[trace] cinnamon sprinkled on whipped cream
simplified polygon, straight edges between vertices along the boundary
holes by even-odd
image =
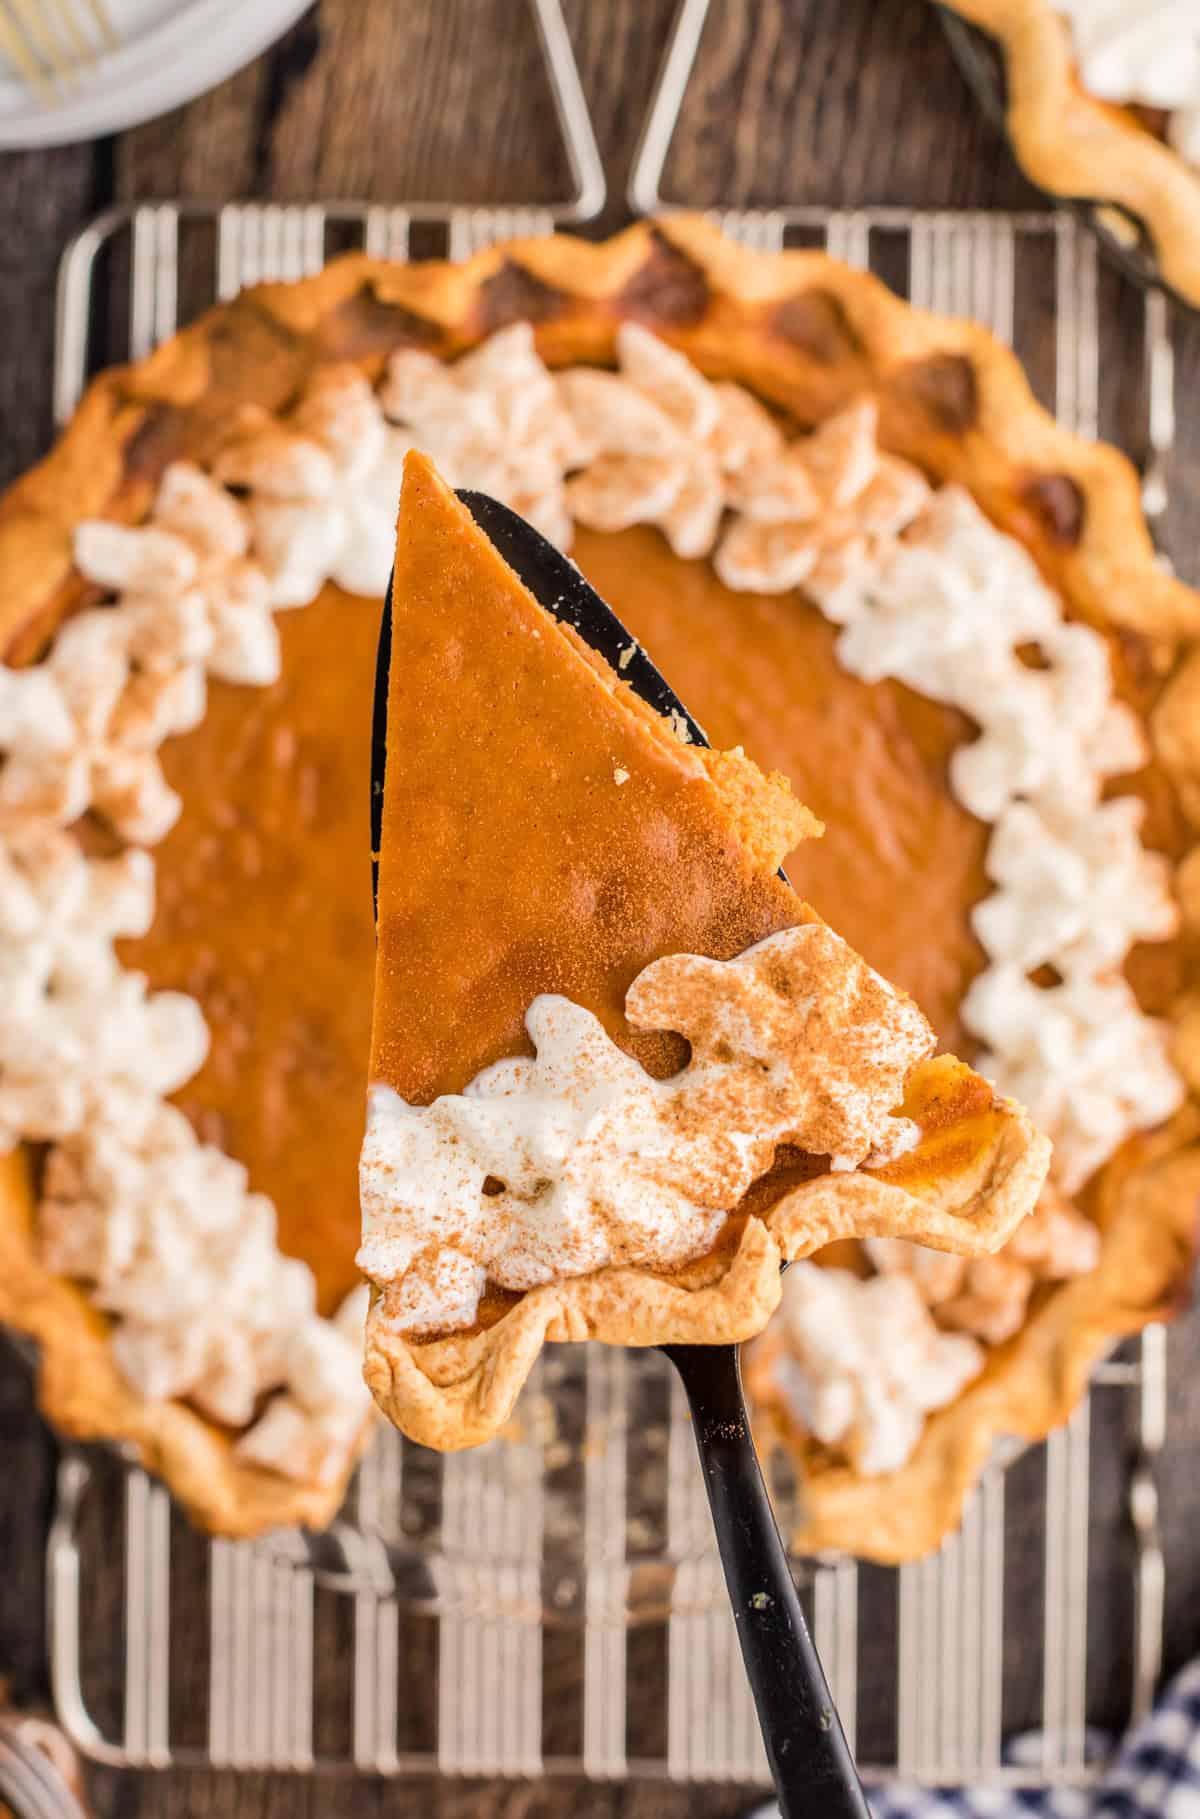
[[[933,1033],[915,1005],[881,978],[823,923],[812,922],[769,937],[727,963],[687,954],[663,957],[645,969],[629,989],[625,1012],[635,1030],[675,1030],[691,1044],[690,1062],[670,1080],[656,1080],[613,1042],[595,1016],[562,996],[540,995],[525,1020],[537,1056],[500,1061],[479,1074],[461,1095],[445,1095],[428,1107],[410,1106],[385,1085],[372,1088],[360,1170],[364,1233],[358,1266],[384,1290],[373,1316],[392,1332],[425,1333],[471,1325],[487,1282],[520,1291],[621,1263],[670,1269],[710,1250],[726,1217],[784,1144],[830,1158],[833,1167],[849,1170],[890,1161],[917,1142],[918,1127],[896,1114],[909,1073],[934,1047]]]

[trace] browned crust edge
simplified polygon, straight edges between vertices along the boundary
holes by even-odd
[[[1114,203],[1144,224],[1153,242],[1163,277],[1189,303],[1200,305],[1200,176],[1169,146],[1154,138],[1126,109],[1098,100],[1080,87],[1067,30],[1048,0],[943,0],[948,7],[995,38],[1003,48],[1008,78],[1007,130],[1019,162],[1032,181],[1054,196]]]
[[[758,255],[731,243],[703,220],[686,217],[639,224],[599,246],[560,236],[494,246],[466,263],[402,266],[352,254],[296,285],[264,285],[212,310],[141,363],[101,375],[53,451],[0,499],[0,652],[17,661],[38,649],[85,592],[71,565],[72,526],[94,514],[132,521],[144,514],[165,461],[212,450],[238,403],[282,408],[319,361],[353,357],[377,371],[389,346],[420,345],[453,356],[507,320],[534,317],[540,353],[551,363],[610,359],[619,322],[643,319],[710,373],[737,377],[805,422],[817,422],[853,398],[870,394],[880,403],[881,441],[937,477],[966,485],[996,524],[1018,537],[1075,611],[1096,624],[1125,627],[1154,641],[1165,661],[1200,632],[1200,595],[1156,566],[1131,464],[1115,450],[1069,434],[1035,403],[1017,359],[976,323],[944,320],[905,305],[876,280],[813,251]],[[21,1160],[5,1159],[0,1181],[0,1318],[38,1338],[44,1352],[39,1397],[47,1416],[68,1431],[128,1440],[171,1483],[197,1521],[222,1533],[253,1533],[282,1522],[330,1520],[342,1490],[315,1490],[235,1465],[228,1439],[183,1406],[123,1408],[99,1395],[90,1414],[78,1405],[80,1370],[106,1351],[101,1320],[78,1291],[45,1275],[32,1252],[32,1188]],[[1067,1289],[1052,1295],[1039,1318],[1039,1354],[1055,1383],[1074,1382],[1110,1338],[1150,1319],[1176,1295],[1187,1270],[1173,1249],[1159,1273],[1159,1292],[1135,1320],[1124,1300],[1090,1310],[1086,1332],[1076,1335]],[[970,1473],[932,1526],[924,1519],[925,1486],[859,1481],[862,1504],[879,1508],[884,1538],[863,1527],[859,1551],[890,1558],[885,1533],[907,1523],[919,1554],[956,1521]],[[1031,1403],[1024,1374],[998,1361],[991,1432],[1045,1433],[1070,1405],[1060,1398]],[[348,311],[365,298],[377,341],[364,349],[338,339]],[[1200,754],[1184,744],[1161,756],[1185,791],[1200,778]],[[837,1502],[818,1475],[811,1484],[809,1541],[820,1532],[817,1511]],[[1167,1218],[1160,1191],[1148,1181],[1143,1216],[1149,1229]],[[230,380],[227,350],[241,346],[254,355]],[[1067,516],[1047,508],[1048,484],[1073,504]],[[558,1310],[523,1317],[548,1336]],[[765,1252],[737,1256],[738,1267],[762,1271]],[[655,301],[651,279],[666,286],[667,306]],[[857,1545],[847,1530],[835,1545]]]
[[[1132,465],[1118,451],[1067,432],[1035,402],[1016,356],[977,323],[938,317],[904,303],[875,278],[816,252],[756,253],[732,243],[701,218],[682,216],[657,224],[641,223],[598,245],[560,235],[493,246],[462,264],[395,265],[353,253],[295,284],[262,285],[210,311],[139,364],[110,370],[93,383],[55,449],[0,499],[0,568],[7,581],[0,607],[0,654],[17,655],[70,604],[72,528],[83,516],[141,517],[160,469],[180,449],[210,451],[238,403],[285,406],[315,364],[343,356],[340,323],[357,300],[366,299],[395,346],[419,344],[450,357],[529,310],[488,301],[512,271],[540,287],[539,350],[549,363],[610,360],[619,322],[640,318],[714,376],[734,375],[810,424],[865,394],[879,401],[881,442],[938,477],[967,485],[994,522],[1026,544],[1049,579],[1083,616],[1166,639],[1200,635],[1200,595],[1156,566]],[[1048,502],[1048,481],[1073,488],[1077,535]],[[226,350],[243,344],[254,358],[230,386]],[[651,304],[654,281],[675,287],[664,313]],[[360,358],[378,371],[383,347]]]

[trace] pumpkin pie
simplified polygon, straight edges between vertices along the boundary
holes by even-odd
[[[1012,144],[1026,175],[1051,194],[1112,204],[1149,233],[1163,278],[1188,302],[1200,305],[1200,23],[1193,8],[1165,0],[943,0],[948,7],[995,38],[1003,51],[1007,75],[1007,123]]]
[[[1030,1290],[1006,1339],[961,1324],[981,1292],[976,1267],[934,1301],[924,1258],[852,1242],[821,1258],[856,1280],[912,1275],[936,1332],[966,1336],[983,1368],[922,1419],[908,1461],[877,1474],[854,1426],[824,1441],[787,1406],[779,1427],[807,1474],[805,1542],[911,1555],[944,1533],[997,1433],[1039,1434],[1062,1417],[1108,1343],[1175,1305],[1187,1280],[1200,1169],[1189,1089],[1200,1077],[1196,973],[1200,601],[1154,562],[1132,471],[1118,454],[1066,434],[1035,406],[1015,360],[980,328],[914,312],[873,279],[815,253],[754,254],[683,218],[589,245],[563,237],[495,247],[463,264],[392,265],[355,254],[300,282],[260,286],[210,312],[143,361],[99,377],[55,450],[0,502],[0,927],[8,1015],[0,1041],[0,1316],[39,1342],[41,1406],[67,1432],[123,1440],[169,1479],[198,1520],[229,1534],[331,1516],[367,1425],[360,1371],[358,1155],[371,1032],[374,932],[365,836],[371,682],[404,456],[416,444],[451,482],[501,496],[569,550],[719,745],[784,775],[827,828],[784,859],[794,886],[878,973],[912,996],[940,1040],[1028,1107],[1056,1141],[1055,1189],[1099,1236],[1096,1268],[1074,1276],[1025,1260]],[[638,968],[669,953],[735,958],[684,925],[629,961],[600,1015],[619,1019]],[[508,1038],[401,1095],[460,1094],[481,1066],[516,1055],[526,1003],[509,1007]],[[543,1285],[482,1332],[514,1331]],[[744,1229],[781,1244],[762,1217]]]
[[[935,1036],[914,1003],[888,986],[796,896],[777,870],[781,857],[821,829],[777,775],[767,778],[741,753],[698,749],[529,594],[423,454],[407,458],[394,566],[370,1110],[361,1168],[365,1236],[358,1263],[377,1287],[367,1325],[366,1378],[383,1410],[415,1440],[448,1449],[485,1440],[505,1422],[543,1340],[595,1339],[637,1344],[740,1341],[760,1331],[778,1303],[780,1262],[849,1236],[896,1234],[980,1256],[1001,1246],[1036,1201],[1050,1149],[1022,1111],[950,1055],[930,1060]]]

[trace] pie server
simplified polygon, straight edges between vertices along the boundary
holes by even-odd
[[[738,1348],[733,1345],[661,1346],[677,1372],[687,1396],[727,1588],[783,1819],[870,1819],[865,1796],[805,1620],[757,1460],[742,1389]],[[571,627],[626,680],[642,700],[662,714],[681,716],[695,745],[709,745],[704,733],[621,622],[567,557],[512,511],[485,494],[463,490],[457,494],[491,542],[545,610]],[[373,884],[377,892],[386,750],[387,701],[391,638],[390,583],[380,633],[375,685],[371,772],[371,827]]]

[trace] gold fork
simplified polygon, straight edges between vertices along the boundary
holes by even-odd
[[[45,104],[52,105],[84,75],[94,70],[100,50],[117,48],[118,39],[104,0],[0,0],[0,48],[24,81]]]

